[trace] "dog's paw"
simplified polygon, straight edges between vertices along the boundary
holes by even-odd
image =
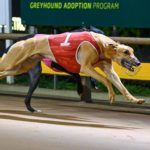
[[[41,113],[43,111],[41,110],[35,110],[36,113]]]
[[[137,104],[142,104],[146,101],[143,99],[134,99],[130,101]]]
[[[115,103],[115,95],[116,94],[113,93],[109,94],[110,105],[111,104]]]
[[[146,101],[143,99],[138,99],[136,103],[138,104],[142,104]]]

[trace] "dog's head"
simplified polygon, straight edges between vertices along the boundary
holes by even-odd
[[[120,65],[133,72],[135,67],[139,66],[141,64],[140,62],[134,54],[134,50],[130,47],[125,45],[116,43],[117,44],[109,44],[110,50],[111,48],[112,55],[112,59]]]

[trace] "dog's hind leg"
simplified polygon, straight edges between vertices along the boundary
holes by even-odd
[[[41,55],[34,50],[33,51],[34,45],[34,39],[31,39],[27,41],[22,41],[18,42],[11,46],[11,47],[7,54],[3,56],[1,60],[0,61],[0,78],[5,77],[7,75],[16,75],[27,72],[30,69],[42,59],[42,55]]]
[[[36,112],[34,111],[39,112],[41,111],[39,110],[35,110],[31,105],[31,101],[32,95],[35,90],[36,89],[40,79],[42,68],[41,70],[41,66],[40,61],[37,65],[30,70],[28,72],[30,79],[30,84],[28,92],[26,97],[25,98],[25,102],[26,108],[31,112]]]

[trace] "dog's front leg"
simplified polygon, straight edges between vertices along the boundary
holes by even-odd
[[[140,104],[144,103],[144,100],[142,99],[138,99],[131,95],[130,93],[125,87],[122,83],[119,77],[115,71],[114,70],[112,64],[106,62],[106,64],[104,64],[104,71],[108,78],[119,91],[130,101],[135,103]]]
[[[94,78],[100,82],[101,82],[106,86],[108,90],[108,94],[110,102],[111,103],[113,103],[115,100],[115,94],[111,83],[107,78],[100,74],[96,71],[95,70],[93,67],[94,66],[88,65],[82,65],[81,67],[81,71],[85,73],[93,78]]]
[[[78,53],[78,58],[81,65],[81,69],[80,71],[99,81],[100,82],[101,82],[107,87],[110,101],[112,103],[115,99],[115,94],[113,90],[112,84],[111,83],[106,77],[101,74],[98,73],[94,68],[92,64],[94,64],[97,62],[95,61],[99,59],[99,56],[95,48],[90,44],[86,42],[84,42],[81,46]]]

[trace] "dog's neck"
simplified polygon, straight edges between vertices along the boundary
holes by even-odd
[[[91,33],[92,35],[96,41],[99,48],[98,50],[97,48],[99,55],[99,60],[109,59],[113,60],[114,58],[113,59],[114,53],[114,52],[112,48],[111,48],[109,44],[112,43],[112,44],[116,44],[117,43],[110,38],[104,35],[92,32]]]
[[[103,56],[103,58],[108,59],[114,60],[114,57],[112,56],[114,56],[116,52],[115,48],[111,46],[111,44],[114,45],[117,43],[111,39],[107,37],[102,35],[99,41],[99,44],[101,48],[101,52]]]

